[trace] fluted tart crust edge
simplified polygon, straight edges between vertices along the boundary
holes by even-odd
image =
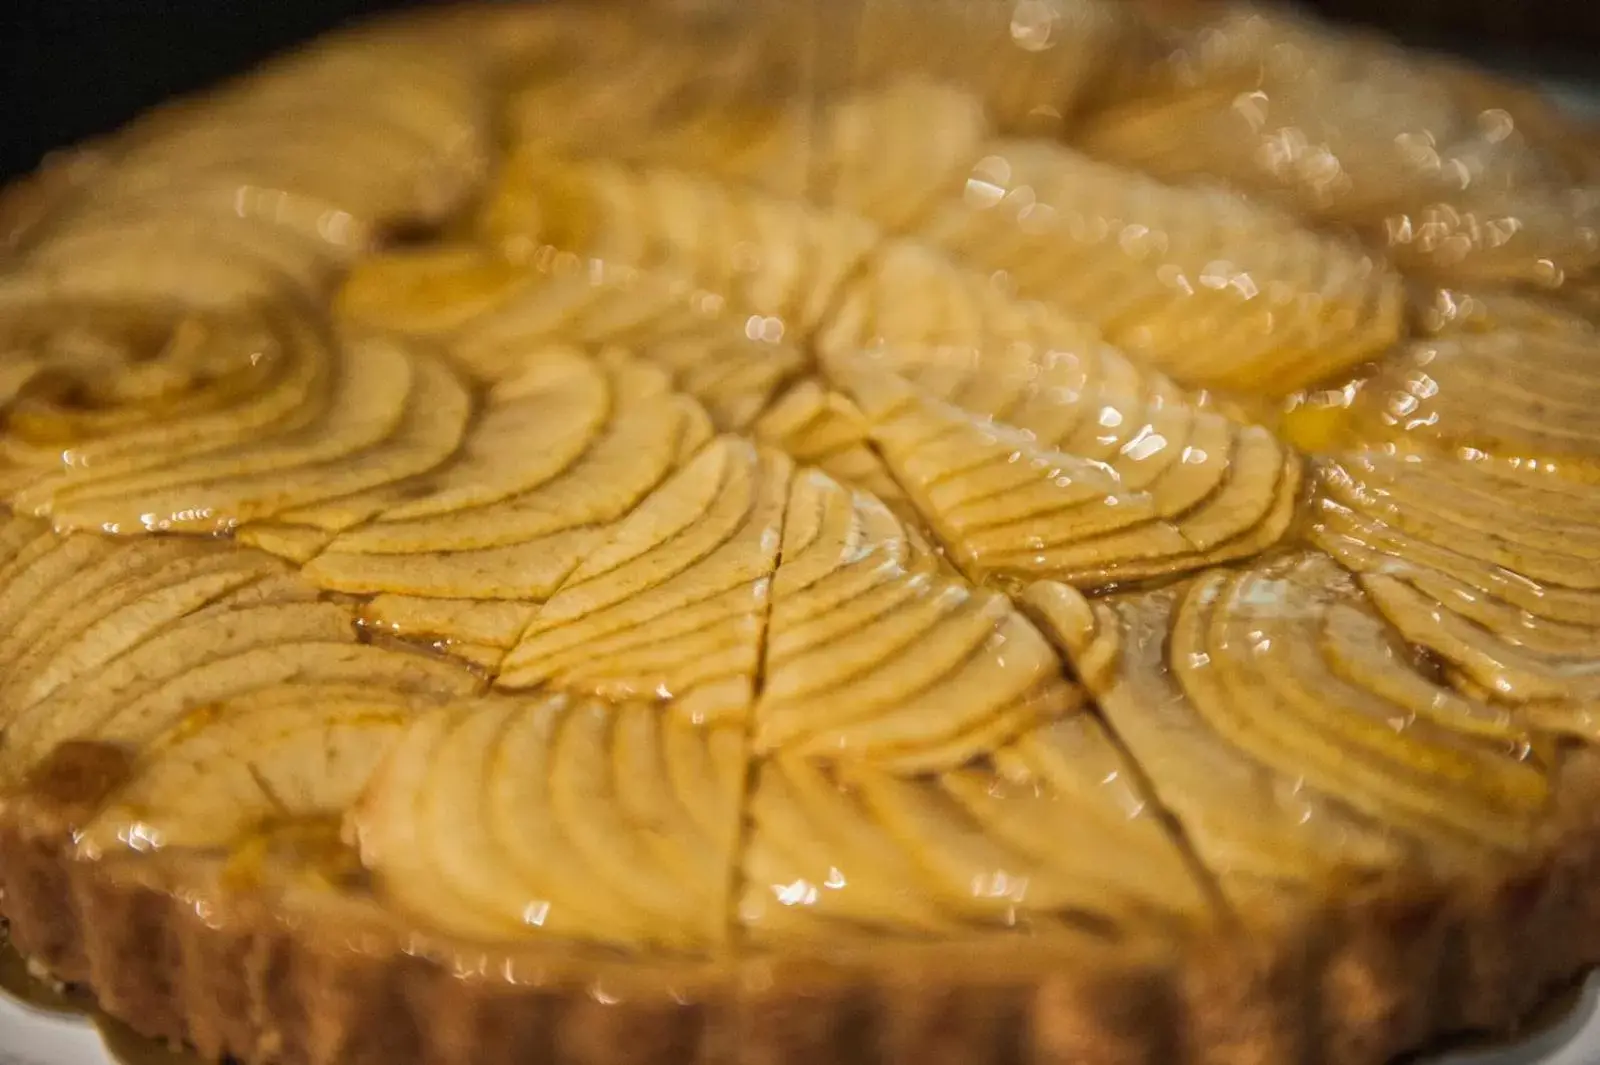
[[[94,766],[79,765],[68,789],[40,788],[12,797],[0,809],[0,906],[13,942],[37,969],[92,992],[100,1008],[146,1036],[191,1045],[203,1055],[296,1065],[420,1065],[429,1061],[545,1062],[563,1065],[955,1065],[1367,1065],[1456,1031],[1508,1029],[1600,955],[1600,757],[1580,750],[1569,757],[1560,774],[1557,816],[1527,861],[1442,890],[1369,886],[1337,903],[1291,916],[1252,915],[1164,946],[1040,941],[1002,934],[937,945],[883,940],[804,952],[704,960],[626,957],[555,947],[496,952],[421,938],[384,912],[335,891],[261,880],[241,889],[213,858],[131,854],[88,860],[76,856],[72,835],[88,813]]]

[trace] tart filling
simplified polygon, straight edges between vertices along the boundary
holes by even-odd
[[[1378,1063],[1446,1031],[1511,1024],[1548,988],[1600,959],[1595,711],[1600,694],[1600,483],[1593,474],[1590,171],[1544,106],[1517,95],[1491,116],[1486,79],[1273,14],[1153,4],[1024,3],[998,20],[972,5],[882,2],[754,9],[663,2],[640,12],[577,3],[460,10],[346,31],[203,98],[167,107],[18,190],[0,210],[0,914],[30,961],[143,1033],[254,1063],[741,1062]],[[1429,165],[1389,127],[1437,131]],[[853,51],[795,48],[852,25]],[[1272,123],[1327,133],[1314,153]],[[1294,149],[1264,170],[1257,137]]]

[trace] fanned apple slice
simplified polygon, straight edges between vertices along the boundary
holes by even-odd
[[[517,641],[537,612],[537,604],[511,600],[494,601],[422,597],[386,593],[375,597],[359,607],[359,621],[373,631],[386,632],[407,640],[425,642],[494,670],[498,669],[499,660]]]
[[[619,523],[604,545],[587,557],[543,607],[507,659],[497,684],[507,688],[551,687],[628,698],[667,701],[678,716],[697,722],[739,720],[750,710],[769,593],[792,472],[790,459],[735,438],[719,437]]]
[[[335,605],[315,601],[315,590],[297,578],[283,574],[241,588],[172,623],[137,633],[137,641],[94,671],[77,674],[37,700],[17,710],[7,726],[0,752],[0,778],[13,779],[61,742],[72,738],[91,738],[113,709],[136,701],[160,686],[216,661],[232,660],[255,649],[269,650],[282,644],[354,644],[356,637],[349,612]]]
[[[145,744],[173,725],[195,706],[221,701],[255,690],[289,682],[302,683],[366,684],[401,693],[439,697],[468,694],[481,687],[481,679],[458,664],[416,653],[345,642],[322,641],[286,643],[248,649],[227,657],[214,658],[164,682],[121,707],[102,708],[101,721],[93,728],[92,736],[114,742]]]
[[[902,491],[869,444],[869,425],[859,409],[843,394],[829,390],[817,380],[804,379],[783,393],[751,428],[755,439],[785,451],[799,463],[817,467],[844,484],[861,488],[905,517],[910,511]]]
[[[1593,734],[1593,711],[1600,703],[1600,547],[1592,522],[1600,497],[1591,487],[1540,470],[1517,472],[1489,463],[1426,456],[1405,460],[1378,452],[1347,454],[1323,463],[1312,538],[1358,575],[1376,605],[1407,638],[1438,655],[1470,683],[1464,687],[1513,707],[1537,708],[1540,728],[1583,736]]]
[[[1200,925],[1211,919],[1202,886],[1100,727],[1086,715],[1077,715],[1028,734],[996,755],[997,764],[909,778],[862,762],[825,767],[789,754],[760,764],[750,806],[751,832],[743,858],[739,920],[753,940],[771,942],[863,931],[950,934],[965,926],[1020,926],[1036,931],[1073,926],[1111,935],[1143,935],[1164,925]]]
[[[348,273],[336,297],[335,308],[340,316],[371,328],[386,328],[423,336],[447,336],[510,301],[523,290],[539,283],[543,275],[476,244],[430,244],[412,248],[397,248],[358,260]]]
[[[101,854],[131,843],[142,850],[167,847],[216,848],[239,844],[249,833],[263,826],[342,815],[361,794],[380,761],[405,730],[407,720],[429,704],[373,685],[349,686],[287,683],[199,709],[157,738],[136,760],[128,779],[85,828],[77,844],[81,853]]]
[[[547,163],[511,167],[496,196],[502,200],[530,200],[553,208],[546,213],[563,221],[561,231],[532,234],[509,227],[506,212],[491,209],[485,220],[486,233],[514,255],[532,239],[611,263],[661,269],[683,274],[705,288],[727,296],[742,310],[776,318],[791,329],[808,330],[820,320],[839,285],[867,254],[877,237],[873,225],[857,217],[755,193],[731,191],[705,179],[669,170],[632,171],[604,161]]]
[[[963,188],[954,190],[920,231],[924,238],[986,271],[1001,271],[1019,294],[1053,303],[1101,328],[1107,339],[1186,384],[1285,393],[1331,376],[1373,357],[1398,339],[1403,315],[1399,278],[1357,247],[1304,229],[1290,217],[1217,190],[1170,186],[1042,142],[1000,141],[986,145]]]
[[[358,451],[272,472],[239,475],[225,462],[189,472],[205,479],[161,491],[140,492],[120,503],[113,497],[79,501],[77,508],[51,506],[56,522],[89,522],[103,528],[127,528],[140,523],[162,529],[223,529],[317,504],[319,524],[336,528],[366,520],[374,510],[373,499],[360,494],[434,469],[450,458],[463,438],[471,413],[471,398],[461,382],[443,362],[427,356],[414,356],[416,374],[403,402],[402,415],[389,435]],[[354,494],[356,498],[342,508],[333,502]]]
[[[88,571],[80,571],[79,577],[58,585],[49,599],[70,601],[70,610],[45,610],[39,601],[26,620],[49,614],[52,624],[30,626],[25,652],[12,651],[5,681],[0,686],[0,710],[8,716],[43,699],[61,686],[104,667],[110,661],[197,610],[235,590],[282,571],[275,561],[261,553],[205,543],[193,544],[189,550],[161,551],[168,543],[140,539],[97,568],[110,568],[116,575],[101,587],[89,587],[82,578]],[[18,625],[7,636],[23,635],[25,627]]]
[[[365,323],[430,335],[449,335],[451,353],[476,376],[498,383],[525,373],[536,352],[560,344],[618,345],[668,371],[676,388],[701,402],[721,430],[743,430],[802,369],[807,361],[780,318],[736,311],[721,297],[672,274],[553,255],[532,263],[516,264],[478,249],[448,248],[429,255],[409,252],[365,262],[348,281],[339,301],[344,314]]]
[[[1457,63],[1287,13],[1246,5],[1225,5],[1192,23],[1146,90],[1090,118],[1079,141],[1089,153],[1169,178],[1220,177],[1235,187],[1280,199],[1313,219],[1355,224],[1407,271],[1472,282],[1553,284],[1591,272],[1600,258],[1592,166],[1580,146],[1587,138],[1551,99]]]
[[[1492,706],[1473,704],[1422,674],[1355,585],[1326,555],[1297,553],[1241,571],[1207,571],[1184,588],[1094,603],[1094,632],[1086,630],[1078,610],[1052,610],[1071,594],[1061,587],[1029,596],[1034,608],[1062,623],[1053,627],[1071,655],[1104,656],[1108,640],[1120,647],[1117,669],[1085,669],[1107,719],[1226,890],[1243,893],[1265,882],[1302,883],[1421,861],[1420,869],[1453,869],[1485,848],[1515,850],[1528,844],[1527,824],[1543,810],[1549,789],[1543,768],[1529,763],[1527,726]]]
[[[1055,655],[1041,636],[999,594],[981,592],[941,572],[928,546],[876,499],[845,487],[819,470],[807,469],[796,475],[790,492],[781,553],[783,559],[774,576],[763,672],[766,680],[755,710],[755,747],[762,752],[784,750],[844,761],[860,760],[902,770],[953,768],[982,754],[1039,721],[1076,710],[1082,697],[1061,677]]]
[[[155,316],[154,320],[127,319],[114,305],[50,302],[26,291],[7,294],[8,340],[45,358],[39,380],[15,403],[3,446],[8,460],[33,471],[17,479],[17,506],[29,510],[67,487],[113,480],[297,429],[322,415],[334,358],[330,339],[314,321],[281,310]]]
[[[374,338],[353,341],[340,360],[341,381],[324,417],[271,441],[176,461],[148,472],[41,487],[23,500],[52,515],[58,526],[86,526],[114,531],[164,528],[219,529],[306,503],[397,480],[437,465],[457,447],[468,413],[468,396],[449,370],[431,356]]]
[[[1087,587],[1172,573],[1254,553],[1278,540],[1287,529],[1299,492],[1299,465],[1265,429],[1232,425],[1207,411],[1198,412],[1197,447],[1178,442],[1176,460],[1145,469],[1156,452],[1151,435],[1137,433],[1113,460],[1086,458],[1054,443],[1047,424],[1072,400],[1058,401],[1048,385],[1007,413],[1025,424],[1019,428],[961,410],[873,367],[851,370],[846,384],[867,415],[874,444],[948,550],[969,576],[1022,580],[1052,578]],[[1107,403],[1098,420],[1121,422],[1119,408]],[[1169,431],[1181,431],[1181,418]]]
[[[1326,793],[1305,787],[1296,776],[1283,776],[1237,749],[1205,721],[1188,701],[1170,666],[1168,640],[1177,597],[1170,589],[1088,602],[1064,584],[1044,582],[1030,587],[1024,600],[1084,679],[1110,727],[1150,785],[1155,797],[1177,820],[1197,854],[1231,898],[1252,896],[1261,889],[1299,883],[1327,883],[1341,877],[1392,869],[1406,862],[1407,844]]]
[[[417,720],[385,763],[353,814],[364,861],[374,873],[380,893],[428,925],[483,939],[553,936],[635,947],[704,949],[726,940],[726,903],[745,769],[739,731],[705,731],[680,724],[647,705],[610,706],[553,696],[527,701],[497,698]]]
[[[1392,684],[1365,681],[1364,669],[1403,670],[1410,668],[1399,656],[1345,662],[1339,671],[1328,668],[1320,636],[1334,617],[1362,611],[1369,626],[1381,624],[1354,585],[1325,556],[1311,555],[1266,565],[1231,577],[1215,574],[1198,579],[1175,616],[1171,651],[1175,674],[1199,712],[1234,743],[1285,773],[1299,772],[1310,783],[1387,822],[1423,835],[1440,828],[1511,849],[1526,843],[1528,821],[1542,808],[1548,790],[1542,771],[1517,761],[1512,753],[1525,750],[1526,737],[1509,721],[1500,729],[1498,750],[1444,726],[1440,716],[1420,717],[1376,691]],[[1491,710],[1471,718],[1473,732],[1494,718]]]
[[[505,412],[507,431],[517,433],[526,461],[505,463],[512,469],[483,478],[448,465],[371,523],[342,534],[306,565],[305,576],[325,588],[379,595],[362,613],[366,620],[405,639],[434,644],[493,670],[530,621],[536,605],[549,598],[583,559],[606,542],[612,528],[694,452],[705,415],[668,390],[662,372],[622,356],[606,355],[595,361],[567,355],[530,369]],[[521,487],[508,497],[479,486],[514,481]],[[492,467],[496,457],[489,450],[482,457]]]
[[[1405,449],[1443,455],[1472,450],[1510,467],[1533,466],[1590,483],[1600,483],[1600,414],[1600,337],[1588,323],[1550,321],[1533,324],[1498,324],[1476,329],[1457,328],[1409,345],[1384,362],[1377,376],[1363,385],[1349,411],[1350,431],[1366,442],[1388,439]],[[1513,376],[1505,371],[1511,364],[1518,368]]]

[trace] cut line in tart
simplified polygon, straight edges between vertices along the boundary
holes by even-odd
[[[460,8],[350,28],[203,96],[169,105],[0,196],[0,917],[27,962],[145,1035],[245,1065],[921,1065],[1379,1065],[1451,1031],[1506,1027],[1600,957],[1600,498],[1595,469],[1596,333],[1589,132],[1530,95],[1439,61],[1249,6],[1042,0],[1003,5],[836,0],[807,4],[557,2]]]

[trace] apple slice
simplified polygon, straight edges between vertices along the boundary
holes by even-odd
[[[1467,448],[1511,469],[1533,466],[1592,484],[1600,481],[1600,452],[1597,448],[1595,404],[1600,398],[1600,367],[1595,330],[1586,322],[1551,320],[1556,311],[1529,325],[1511,324],[1449,329],[1442,335],[1410,344],[1384,362],[1377,376],[1363,386],[1349,412],[1350,431],[1368,441],[1391,440],[1403,449],[1448,457]],[[1505,375],[1505,366],[1513,362],[1519,367],[1514,379]],[[1538,313],[1524,310],[1519,317]]]
[[[765,684],[755,709],[755,744],[759,753],[788,750],[823,758],[876,763],[907,769],[947,769],[987,752],[1036,722],[1074,710],[1080,699],[1060,675],[1055,656],[1038,632],[1000,595],[981,592],[941,572],[927,546],[875,499],[844,487],[818,470],[802,470],[791,487],[780,565],[774,577],[764,665]]]
[[[559,205],[566,229],[558,233],[528,233],[507,210],[491,207],[483,222],[488,236],[513,256],[532,238],[606,262],[681,273],[713,292],[724,294],[744,311],[777,318],[795,330],[807,330],[820,321],[835,291],[869,251],[876,238],[875,228],[859,218],[761,194],[730,190],[705,179],[669,170],[630,171],[609,162],[568,162],[556,167],[511,167],[496,200]]]
[[[825,768],[788,754],[760,764],[750,806],[751,828],[743,859],[744,890],[738,915],[748,934],[758,941],[847,934],[860,926],[893,932],[952,934],[964,926],[1022,926],[1036,931],[1073,926],[1101,933],[1163,921],[1202,924],[1211,918],[1202,887],[1126,767],[1091,718],[1076,715],[1051,725],[996,753],[997,768],[982,765],[926,776],[903,776],[860,761]],[[1135,866],[1142,875],[1120,872]]]
[[[738,719],[749,710],[770,582],[793,465],[786,457],[730,437],[719,437],[621,522],[603,547],[588,556],[544,606],[507,660],[497,683],[504,688],[549,687],[671,702],[676,714],[694,722]]]
[[[1546,471],[1514,471],[1490,462],[1466,462],[1442,456],[1415,456],[1405,461],[1382,453],[1345,454],[1321,466],[1321,498],[1311,536],[1357,574],[1378,608],[1405,636],[1450,664],[1469,693],[1479,691],[1510,706],[1539,707],[1541,728],[1582,736],[1592,734],[1592,709],[1599,704],[1595,634],[1600,618],[1600,544],[1586,520],[1600,503],[1592,488]]]
[[[354,340],[343,362],[346,374],[324,421],[271,443],[173,464],[146,474],[59,490],[46,506],[57,525],[120,531],[142,529],[222,530],[308,504],[395,482],[438,466],[456,450],[469,414],[469,396],[446,365],[425,354],[382,340]]]
[[[1543,771],[1515,759],[1525,742],[1508,724],[1497,748],[1436,725],[1437,719],[1416,718],[1374,690],[1389,685],[1368,683],[1360,673],[1348,680],[1327,667],[1318,637],[1332,611],[1342,608],[1370,610],[1353,584],[1326,556],[1308,555],[1262,565],[1231,577],[1214,573],[1201,577],[1185,596],[1174,621],[1171,652],[1174,673],[1198,712],[1229,740],[1286,775],[1295,775],[1381,820],[1427,839],[1442,833],[1512,850],[1526,844],[1528,822],[1542,809],[1549,790]],[[1408,662],[1370,658],[1362,664],[1408,670]]]
[[[1057,579],[1088,587],[1181,571],[1255,553],[1279,539],[1287,529],[1300,490],[1299,464],[1264,429],[1235,426],[1203,410],[1190,424],[1202,434],[1194,448],[1175,441],[1178,460],[1148,468],[1150,435],[1136,436],[1112,462],[1082,457],[1053,444],[1046,424],[1053,391],[1040,390],[1041,410],[1022,408],[1019,420],[1042,428],[1013,427],[940,401],[875,367],[851,368],[846,384],[871,422],[870,435],[890,468],[965,573],[976,579]],[[1121,423],[1118,407],[1107,403],[1098,419]],[[1224,453],[1209,439],[1217,437],[1231,445]],[[1178,432],[1183,420],[1167,425]]]
[[[1403,299],[1397,276],[1350,244],[1306,230],[1289,217],[1216,190],[1167,185],[1040,141],[993,141],[982,147],[963,188],[954,188],[920,233],[938,246],[985,270],[1004,270],[1018,293],[1053,303],[1101,328],[1109,340],[1189,385],[1285,393],[1361,364],[1399,338]]]
[[[738,732],[709,732],[682,725],[643,705],[616,707],[555,697],[527,701],[495,699],[415,721],[358,804],[353,817],[363,856],[383,895],[431,926],[491,941],[550,935],[637,948],[705,949],[726,940],[726,895],[733,858],[744,769]]]
[[[235,590],[280,572],[280,567],[263,554],[200,542],[174,551],[175,543],[140,539],[105,562],[60,585],[23,620],[30,622],[48,616],[51,623],[14,626],[5,643],[20,636],[28,641],[26,651],[10,650],[12,664],[0,689],[0,704],[8,714],[32,705],[68,681],[95,670],[180,619]],[[89,586],[84,576],[98,569],[110,569],[115,576],[98,587]],[[45,609],[46,603],[69,602],[69,609]]]
[[[145,851],[167,847],[216,848],[238,845],[248,834],[264,825],[340,816],[355,802],[386,753],[404,732],[407,721],[426,705],[376,687],[290,683],[278,688],[268,688],[196,711],[153,742],[136,761],[128,780],[85,828],[77,843],[80,852],[98,856],[128,845]]]
[[[1295,885],[1327,884],[1345,877],[1395,868],[1405,860],[1407,845],[1333,795],[1303,786],[1297,776],[1284,776],[1236,748],[1199,715],[1176,678],[1179,660],[1169,657],[1166,644],[1178,598],[1169,589],[1084,602],[1070,587],[1057,583],[1028,595],[1029,606],[1087,684],[1108,724],[1159,801],[1176,818],[1189,842],[1227,895],[1240,902]],[[1093,617],[1092,625],[1084,625],[1085,610]],[[1205,661],[1197,658],[1193,668],[1203,670]]]
[[[269,650],[280,645],[355,643],[356,634],[347,611],[333,604],[314,601],[314,590],[296,578],[271,578],[241,589],[159,630],[110,660],[97,671],[78,675],[18,712],[7,726],[5,747],[0,750],[0,778],[13,779],[68,738],[91,738],[115,707],[133,703],[154,690],[214,661],[230,661],[255,649]]]
[[[18,409],[20,420],[6,442],[7,455],[42,469],[17,493],[16,506],[31,511],[68,486],[96,484],[292,431],[321,416],[334,358],[329,337],[312,322],[284,312],[198,317],[199,329],[210,335],[193,357],[192,382],[207,374],[236,383],[212,398],[191,388],[179,394],[199,401],[192,407],[167,403],[135,403],[120,395],[109,406],[128,415],[122,424],[101,426],[85,422],[77,412],[68,417],[53,405],[26,403]],[[99,375],[65,368],[70,379],[130,380],[129,368]],[[185,359],[186,343],[175,332],[162,351]],[[139,337],[119,332],[108,338],[109,344],[138,343]],[[58,331],[47,342],[58,352],[69,346]],[[254,367],[265,370],[265,380],[258,379]],[[29,450],[18,450],[24,440]]]
[[[846,485],[859,487],[891,507],[901,518],[913,514],[904,494],[870,446],[868,423],[858,408],[844,394],[829,390],[819,380],[804,379],[785,391],[760,417],[750,430],[757,440],[783,450],[799,463],[814,466]]]

